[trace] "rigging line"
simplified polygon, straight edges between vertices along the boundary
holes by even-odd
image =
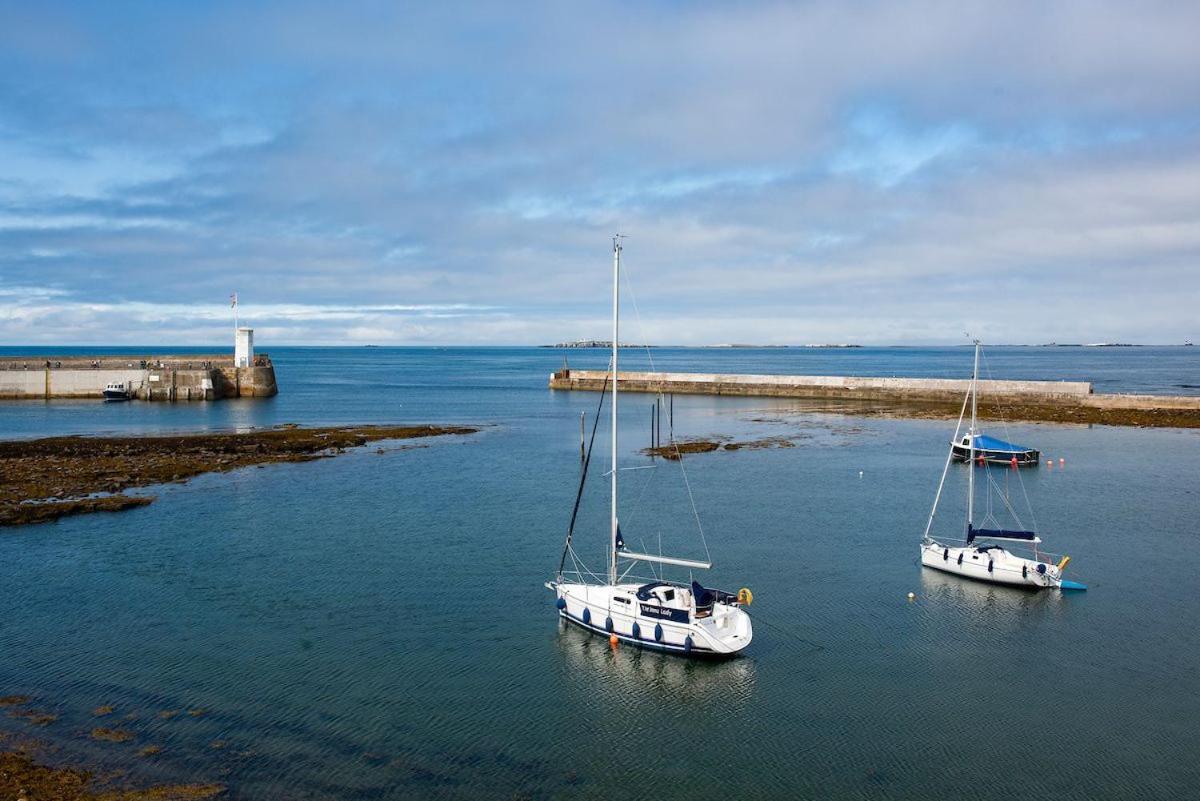
[[[629,565],[622,574],[621,573],[618,579],[618,583],[628,577],[630,573],[634,570],[638,563],[631,561]],[[653,576],[653,569],[651,572]]]
[[[941,477],[925,530],[923,539],[928,540],[943,489],[945,480],[953,457],[954,447],[958,440],[970,394],[968,393],[964,398],[963,404],[954,434]]]
[[[683,459],[682,455],[679,451],[677,443],[672,443],[674,447],[680,466],[682,478],[683,477],[693,515],[698,528],[705,551],[707,562],[711,563],[712,560],[707,541],[699,515],[695,503],[693,494],[687,474],[686,469],[683,464]]]
[[[1023,477],[1018,467],[1017,479],[1022,493],[1026,508],[1029,513],[1033,530],[1037,531],[1039,527],[1037,521],[1036,514],[1023,481]],[[1006,437],[1011,438],[1007,422],[999,408],[995,411],[998,416]],[[992,380],[992,374],[986,353],[981,350],[981,355],[983,356],[984,368],[988,375],[990,380]],[[1019,518],[1010,505],[1010,510],[1015,518]]]
[[[641,542],[642,552],[645,553],[649,553],[649,549],[647,548],[643,537],[639,537],[639,541]],[[651,574],[655,576],[656,580],[659,580],[658,573],[655,568],[655,567],[652,563],[649,565],[651,570]],[[664,566],[659,565],[660,569]],[[661,534],[660,536],[660,543],[661,541]]]
[[[562,557],[560,561],[559,574],[561,574],[566,558],[567,552],[571,547],[572,538],[583,493],[588,470],[592,453],[592,449],[602,411],[608,383],[608,376],[606,375],[593,425],[591,436],[586,454],[567,534]]]
[[[653,360],[645,333],[645,329],[640,316],[640,310],[637,303],[628,264],[622,275],[625,283],[625,287],[630,297],[634,310],[639,332],[639,336],[643,341],[643,345],[651,371],[655,371]]]
[[[1015,521],[1021,528],[1025,527],[1023,522],[1013,506],[1005,495],[1001,493],[998,483],[989,475],[988,478],[989,484],[996,489],[996,494],[1000,496],[1003,501],[1005,506]],[[988,495],[988,502],[989,514],[991,514],[991,492]],[[1036,524],[1034,529],[1036,532]]]
[[[809,646],[815,651],[821,651],[825,650],[825,645],[803,637],[788,629],[765,618],[760,614],[756,614],[754,620],[756,625],[763,625],[768,628],[772,629],[778,633],[789,637],[797,641],[804,643]]]
[[[690,506],[705,550],[706,561],[711,563],[712,559],[704,530],[695,503],[693,494],[684,464],[683,455],[679,450],[678,443],[672,440],[671,445],[675,451],[676,461],[678,461],[689,499]],[[627,265],[623,275],[626,288],[633,306],[640,336],[643,340],[643,344],[651,371],[655,371],[652,354],[646,341],[645,332],[632,283],[631,270]]]
[[[594,579],[599,583],[604,583],[603,579],[585,564],[572,547],[571,554],[572,561],[575,568],[575,573],[581,576],[585,573]]]
[[[642,499],[655,477],[653,471],[643,483],[632,506],[626,506],[629,510],[629,519],[627,522],[632,526],[633,522],[638,519],[636,514],[640,508]],[[634,468],[637,469],[649,469],[657,467],[652,465],[644,468]],[[632,468],[622,468],[626,470]]]

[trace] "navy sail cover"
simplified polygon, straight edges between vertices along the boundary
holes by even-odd
[[[994,529],[978,529],[968,526],[967,542],[969,543],[978,538],[1029,541],[1036,539],[1036,533],[1032,531],[1020,530]]]
[[[696,606],[699,608],[704,608],[712,606],[716,600],[716,593],[704,587],[694,580],[692,582],[692,592],[695,599]]]

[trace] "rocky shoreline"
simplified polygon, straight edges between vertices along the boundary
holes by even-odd
[[[1028,423],[1053,423],[1151,428],[1200,428],[1200,411],[1187,408],[1162,408],[1150,409],[1022,403],[1001,403],[989,402],[981,399],[978,409],[981,419]],[[831,412],[853,416],[885,417],[904,419],[956,419],[962,411],[962,403],[911,403],[868,400],[857,401],[827,400],[796,400],[796,408],[801,411]]]
[[[72,767],[52,767],[41,762],[35,755],[35,750],[26,745],[10,750],[0,750],[0,798],[18,801],[35,801],[39,799],[51,799],[55,801],[189,801],[212,798],[225,794],[225,786],[217,784],[155,785],[143,788],[123,787],[107,787],[90,771]]]
[[[140,787],[130,783],[123,771],[99,773],[71,764],[64,764],[57,746],[49,742],[7,731],[0,731],[0,800],[37,801],[41,799],[60,801],[179,801],[214,798],[225,793],[225,785],[213,783],[160,784]],[[43,728],[58,721],[57,715],[30,708],[31,698],[23,695],[0,696],[0,710],[7,710],[7,717],[23,721],[28,725]],[[123,730],[98,728],[92,731],[91,739],[113,743],[127,743],[134,737]],[[158,746],[149,746],[139,750],[140,757],[149,758],[162,751]],[[115,711],[109,706],[102,706],[92,713],[101,718]]]
[[[201,474],[283,462],[303,462],[336,455],[369,442],[476,433],[477,428],[460,426],[369,426],[299,428],[294,426],[244,432],[228,432],[146,436],[99,437],[74,436],[0,442],[0,527],[45,522],[76,514],[119,511],[152,503],[154,496],[125,494],[128,490],[187,480]]]
[[[771,436],[753,440],[734,441],[719,437],[703,439],[685,439],[654,447],[642,449],[641,454],[660,457],[672,461],[679,461],[683,455],[689,455],[721,451],[755,450],[796,447],[794,438],[785,436]]]

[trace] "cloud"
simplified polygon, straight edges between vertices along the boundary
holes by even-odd
[[[1200,11],[1187,5],[860,3],[545,3],[523,5],[213,4],[153,8],[32,5],[13,12],[0,41],[0,287],[50,287],[63,295],[25,298],[0,315],[0,341],[111,342],[105,314],[126,319],[128,341],[224,337],[221,303],[235,288],[256,313],[260,341],[335,343],[341,341],[528,343],[604,335],[609,234],[627,232],[629,270],[651,341],[955,341],[984,303],[1005,311],[988,317],[989,339],[1008,340],[1193,339],[1200,278],[1195,212],[1200,206],[1200,54],[1192,41]]]

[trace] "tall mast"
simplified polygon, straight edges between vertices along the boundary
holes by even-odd
[[[620,235],[614,235],[613,240],[613,299],[612,364],[611,485],[609,584],[614,586],[617,581],[618,491],[618,358],[619,336],[619,287],[621,246]]]
[[[975,340],[974,364],[971,388],[972,411],[971,424],[969,432],[970,443],[969,448],[968,473],[969,477],[968,488],[968,528],[973,527],[974,487],[975,463],[975,454],[976,450],[975,443],[977,419],[977,391],[980,342]]]

